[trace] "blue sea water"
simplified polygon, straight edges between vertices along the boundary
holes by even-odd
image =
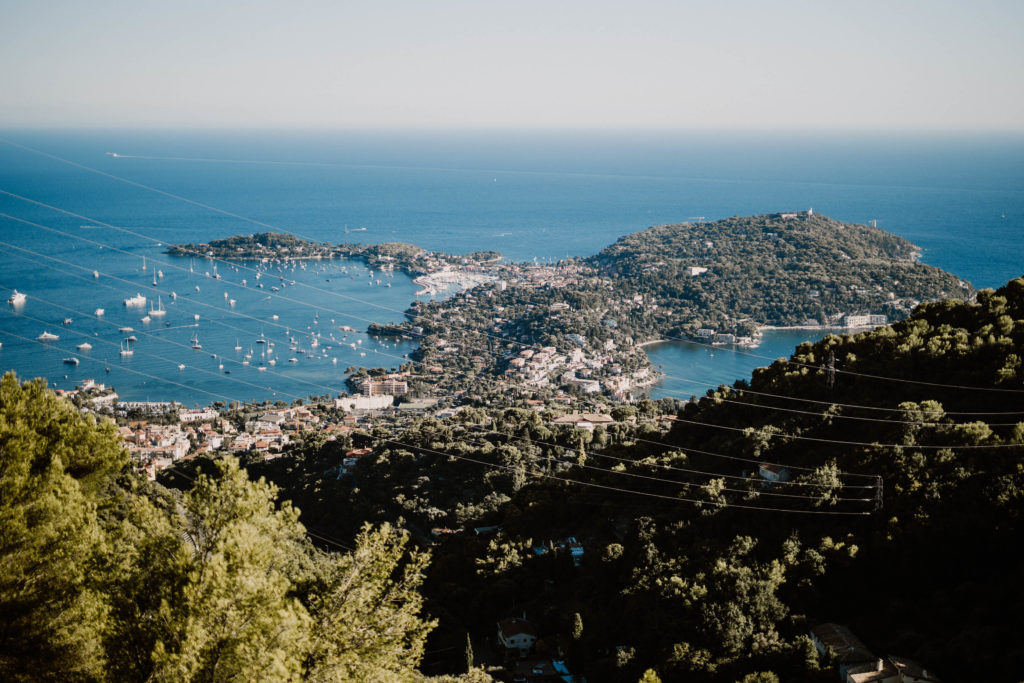
[[[372,277],[356,263],[333,262],[289,270],[280,293],[256,287],[253,272],[221,268],[219,281],[204,275],[213,265],[205,261],[189,274],[187,261],[164,256],[162,243],[206,241],[235,234],[275,229],[322,241],[405,241],[448,253],[496,248],[512,261],[543,261],[594,253],[626,233],[698,216],[709,218],[811,208],[843,221],[869,222],[922,246],[925,262],[948,270],[980,287],[995,286],[1024,273],[1024,135],[600,132],[424,132],[0,131],[0,189],[40,203],[0,195],[0,293],[16,288],[29,294],[27,306],[0,310],[0,368],[46,378],[67,389],[88,376],[114,385],[124,398],[205,403],[216,400],[285,399],[340,391],[348,366],[397,366],[411,348],[378,343],[361,333],[342,333],[341,324],[363,331],[370,320],[397,320],[414,297],[415,286],[404,276]],[[647,349],[669,376],[651,394],[687,396],[742,376],[817,333],[786,331],[767,334],[763,346],[748,354],[671,344]],[[159,293],[168,311],[165,320],[141,324],[142,311],[127,309],[120,302],[139,291],[153,300]],[[290,336],[305,348],[316,329],[321,335],[317,356],[288,363]],[[275,342],[278,364],[258,371],[260,331]],[[119,357],[119,326],[133,326],[139,339],[131,359]],[[33,340],[45,329],[62,337],[44,347]],[[74,349],[87,336],[95,348],[86,355]],[[190,349],[192,333],[198,334],[203,351]],[[78,367],[61,363],[72,354],[82,360]],[[91,315],[98,306],[107,310],[102,320]],[[252,345],[250,365],[239,364]],[[165,273],[153,287],[154,270]]]

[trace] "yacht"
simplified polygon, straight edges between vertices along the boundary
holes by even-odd
[[[92,349],[92,345],[88,342],[84,342],[76,346],[78,351],[87,352]]]
[[[19,292],[15,289],[10,297],[7,302],[12,305],[17,305],[24,304],[26,300],[26,294]]]
[[[151,321],[151,316],[147,315],[141,318],[141,322],[144,324],[149,324]]]
[[[37,337],[37,340],[46,342],[59,340],[59,336],[45,331]]]
[[[259,338],[256,339],[256,343],[259,344],[265,344],[268,342],[265,338],[264,333],[261,331]]]
[[[93,314],[97,317],[102,317],[105,313],[105,309],[103,308],[96,308]]]
[[[156,309],[151,309],[148,314],[152,317],[162,317],[166,314],[166,310],[162,306],[162,300],[158,295],[158,305]]]
[[[132,297],[124,299],[124,305],[127,307],[144,307],[147,300],[145,296],[141,295],[141,293],[137,293],[136,297]]]
[[[126,341],[131,342],[136,342],[138,338],[134,335],[128,335],[130,336],[126,337]]]
[[[63,363],[77,366],[80,362],[78,358],[74,357],[68,357],[63,359]]]
[[[129,334],[135,331],[132,327],[124,326],[126,327],[121,327],[119,328],[119,332],[123,334]]]

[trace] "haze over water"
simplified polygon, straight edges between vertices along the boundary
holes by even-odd
[[[870,222],[924,248],[923,261],[952,272],[980,287],[997,286],[1024,272],[1020,243],[1024,219],[1024,136],[989,135],[578,133],[543,132],[413,133],[37,132],[7,131],[1,137],[83,165],[263,223],[257,225],[9,145],[0,144],[0,188],[80,215],[79,219],[0,194],[0,212],[130,252],[123,253],[0,218],[0,287],[27,292],[30,301],[19,312],[6,305],[0,315],[0,366],[26,376],[44,376],[67,389],[89,376],[114,385],[123,398],[196,402],[294,397],[341,391],[346,366],[396,366],[411,347],[385,348],[362,334],[350,333],[342,346],[340,324],[364,330],[369,320],[397,320],[417,288],[404,275],[371,279],[361,265],[343,262],[317,264],[285,274],[289,284],[277,294],[255,288],[253,274],[220,267],[221,281],[204,277],[213,265],[204,261],[190,274],[188,259],[170,259],[156,243],[196,242],[274,229],[315,240],[363,242],[404,241],[451,254],[493,248],[515,262],[591,255],[623,235],[657,224],[809,208],[843,221]],[[752,356],[678,344],[647,349],[670,376],[651,395],[687,396],[743,376],[817,333],[788,331],[770,334]],[[333,331],[332,357],[286,362],[286,334]],[[264,372],[236,364],[261,332],[276,339],[280,363]],[[159,291],[168,312],[165,323],[140,324],[144,311],[126,310],[121,301],[139,291],[154,301]],[[134,326],[140,339],[130,362],[119,357],[119,325]],[[44,348],[33,341],[44,329],[61,335],[61,340]],[[89,355],[73,351],[82,340],[75,332],[91,336],[94,349]],[[135,234],[95,226],[94,220],[126,228]],[[198,333],[203,351],[189,349],[192,333]],[[83,359],[77,368],[60,362],[72,354]],[[154,291],[148,291],[156,269],[165,272]],[[105,324],[90,315],[96,307],[106,308]]]

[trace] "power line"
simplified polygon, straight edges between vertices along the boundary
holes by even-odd
[[[657,499],[711,506],[723,509],[744,509],[771,512],[786,512],[800,514],[854,516],[870,516],[871,512],[853,512],[787,509],[729,503],[719,504],[712,501],[703,501],[695,499],[644,492],[635,490],[564,478],[533,471],[532,476],[588,487]],[[419,451],[470,462],[507,471],[512,471],[513,467],[479,460],[465,456],[439,451],[425,447],[417,446],[393,439],[382,438],[380,442],[389,443]]]

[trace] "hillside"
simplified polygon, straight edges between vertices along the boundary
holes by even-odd
[[[1023,608],[1017,584],[1024,567],[1015,549],[1024,531],[1024,278],[995,291],[984,289],[973,303],[951,300],[922,306],[904,322],[855,335],[829,335],[729,388],[721,388],[675,414],[667,433],[657,423],[665,405],[605,406],[614,421],[591,432],[555,423],[551,401],[533,410],[474,406],[447,420],[424,419],[399,432],[379,424],[346,442],[317,446],[253,468],[279,482],[312,522],[339,538],[349,537],[363,520],[401,522],[426,542],[430,528],[442,528],[425,588],[429,613],[441,621],[427,649],[460,648],[466,631],[484,639],[500,618],[525,614],[538,626],[540,652],[569,651],[573,665],[591,680],[635,681],[650,666],[664,679],[732,683],[753,672],[773,672],[783,681],[834,681],[835,663],[816,654],[806,634],[818,623],[848,624],[873,652],[914,658],[946,680],[1017,681],[1024,660],[1015,644],[1024,634],[1015,615]],[[371,448],[348,480],[332,474],[347,447]],[[784,464],[791,482],[766,486],[757,469],[762,462]],[[577,568],[559,539],[578,539],[586,554]],[[832,382],[821,364],[833,354],[837,370]],[[583,623],[582,638],[567,638],[576,617]]]
[[[792,213],[729,218],[712,222],[657,226],[624,237],[588,260],[603,275],[613,277],[624,295],[635,293],[658,298],[679,317],[698,320],[707,327],[749,319],[764,326],[838,323],[845,314],[885,314],[890,320],[902,318],[920,301],[969,296],[973,290],[952,274],[915,262],[920,250],[908,241],[874,227],[843,223],[824,216]]]

